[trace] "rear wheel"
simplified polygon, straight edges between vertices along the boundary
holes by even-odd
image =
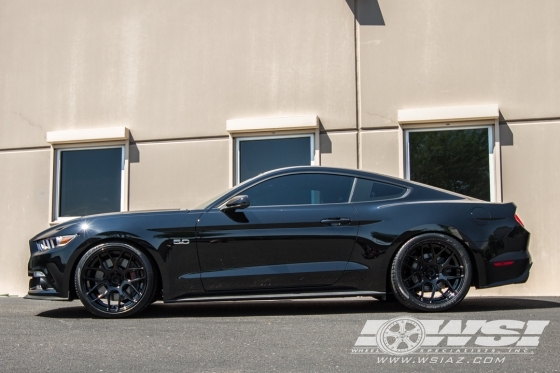
[[[396,298],[407,307],[423,311],[444,311],[458,304],[465,297],[469,290],[472,277],[471,261],[465,248],[454,238],[439,233],[427,233],[415,237],[406,242],[399,250],[392,263],[391,272],[391,283]]]
[[[155,297],[156,283],[153,267],[148,257],[143,252],[128,244],[116,242],[100,244],[88,250],[78,263],[75,275],[76,292],[84,305],[90,312],[96,315],[109,318],[115,318],[131,316],[145,309]]]

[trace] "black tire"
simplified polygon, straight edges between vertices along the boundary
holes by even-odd
[[[153,267],[149,259],[143,252],[128,244],[117,242],[111,242],[98,245],[88,250],[78,263],[75,275],[75,285],[78,296],[85,307],[92,313],[98,316],[109,318],[118,318],[131,316],[140,312],[146,308],[155,297],[157,287]]]
[[[460,242],[449,236],[437,233],[426,233],[415,237],[406,242],[398,251],[392,263],[390,277],[395,296],[400,303],[409,308],[423,311],[434,312],[448,310],[461,302],[468,292],[471,284],[472,274],[471,260],[466,250]]]

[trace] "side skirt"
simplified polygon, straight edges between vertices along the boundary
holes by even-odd
[[[190,297],[167,300],[163,303],[192,302],[219,301],[232,301],[255,300],[293,299],[306,299],[319,298],[342,297],[371,296],[376,296],[383,297],[387,294],[385,292],[369,291],[338,291],[334,292],[309,292],[291,293],[248,295],[223,295]]]

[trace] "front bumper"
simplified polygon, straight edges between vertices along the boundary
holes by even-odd
[[[41,271],[29,271],[28,274],[31,278],[29,281],[29,287],[28,294],[23,298],[26,299],[52,300],[63,301],[67,301],[71,300],[69,292],[65,294],[57,291],[49,280],[47,276]]]

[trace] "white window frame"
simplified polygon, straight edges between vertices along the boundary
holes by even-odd
[[[234,172],[236,185],[240,183],[240,142],[247,141],[256,141],[276,139],[303,138],[310,138],[310,161],[309,165],[315,165],[315,134],[294,134],[292,135],[282,135],[274,136],[276,135],[266,136],[237,137],[235,139],[235,168]]]
[[[261,118],[250,118],[232,119],[226,121],[226,129],[229,134],[230,174],[229,181],[229,186],[232,187],[239,183],[239,141],[246,141],[276,138],[305,137],[309,136],[311,140],[310,155],[310,165],[320,165],[320,147],[319,118],[315,115],[299,115],[297,116],[271,117]]]
[[[55,193],[53,211],[53,221],[61,222],[70,220],[79,216],[65,217],[59,217],[60,205],[60,201],[61,153],[74,151],[85,150],[119,149],[121,149],[121,176],[120,211],[126,211],[127,207],[125,201],[126,196],[125,189],[125,179],[126,175],[125,168],[125,144],[114,144],[116,145],[94,146],[77,147],[67,146],[59,147],[55,148],[55,159],[56,164],[55,169],[56,173],[54,183]]]
[[[60,161],[60,152],[64,151],[115,148],[122,148],[121,179],[121,211],[128,211],[129,203],[128,199],[129,185],[129,130],[125,127],[112,127],[108,128],[101,128],[57,131],[47,132],[46,137],[47,142],[51,144],[51,154],[50,191],[49,216],[48,220],[50,225],[55,225],[72,219],[76,217],[58,217],[59,205]]]
[[[460,124],[458,125],[432,126],[425,128],[404,128],[405,154],[405,170],[404,177],[410,181],[410,161],[409,136],[411,132],[432,132],[441,131],[464,130],[486,128],[488,132],[488,152],[489,166],[490,200],[494,202],[496,200],[496,186],[495,163],[494,151],[493,147],[494,141],[493,128],[493,124],[483,125],[483,124],[475,126],[465,126]]]
[[[489,152],[491,202],[502,202],[501,161],[501,152],[499,126],[499,108],[497,104],[489,104],[481,105],[450,107],[442,107],[398,110],[399,133],[399,175],[403,178],[408,178],[408,139],[406,130],[434,130],[490,127]]]

